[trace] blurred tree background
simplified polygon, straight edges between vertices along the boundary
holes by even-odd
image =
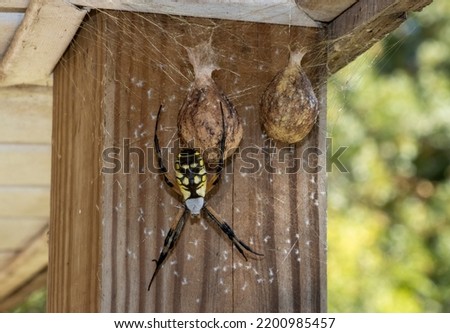
[[[421,12],[410,16],[402,26],[330,79],[328,102],[328,131],[333,140],[334,151],[340,146],[349,146],[340,158],[350,173],[341,173],[335,168],[328,175],[328,226],[328,261],[329,312],[450,312],[450,81],[450,1],[435,1]]]
[[[450,1],[435,1],[420,13],[413,15],[397,30],[337,74],[330,78],[328,104],[328,131],[333,140],[334,151],[340,146],[349,146],[340,158],[350,173],[341,173],[335,167],[328,177],[328,227],[329,250],[328,255],[329,312],[450,312],[450,80]],[[29,301],[14,311],[20,312],[45,312],[45,290],[39,290],[30,297]]]

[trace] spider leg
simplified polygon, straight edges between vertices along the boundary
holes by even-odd
[[[159,256],[158,260],[156,260],[156,268],[149,283],[148,288],[148,292],[156,276],[165,260],[171,251],[174,247],[182,231],[186,221],[188,214],[189,216],[189,212],[185,207],[181,214],[181,216],[175,220],[176,224],[172,225],[168,232],[164,242],[163,248]]]
[[[216,212],[205,204],[204,209],[208,217],[218,225],[221,230],[225,233],[245,259],[247,259],[242,248],[254,254],[259,256],[263,256],[263,254],[257,253],[246,244],[237,238],[232,228],[226,223],[221,220]]]
[[[156,152],[158,163],[158,171],[163,174],[164,180],[167,185],[177,193],[180,195],[182,194],[179,190],[177,186],[174,186],[175,182],[174,178],[168,174],[168,170],[166,166],[165,166],[163,162],[161,150],[158,136],[157,135],[159,121],[161,110],[162,112],[162,105],[160,105],[157,116],[156,121],[155,128],[154,143],[154,147]]]
[[[214,188],[215,185],[219,182],[223,168],[224,164],[225,147],[226,141],[226,127],[224,118],[224,114],[222,104],[220,101],[220,106],[222,118],[222,136],[220,144],[220,157],[218,165],[216,168],[214,175],[213,175],[208,183],[207,193]]]

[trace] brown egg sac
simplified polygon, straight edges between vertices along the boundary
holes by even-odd
[[[301,66],[301,61],[305,53],[302,51],[292,52],[290,57],[289,62],[285,69],[278,73],[266,89],[261,100],[261,105],[260,116],[263,127],[268,136],[276,140],[289,144],[298,142],[308,135],[316,121],[319,108],[319,103],[314,92],[310,81]]]
[[[219,161],[220,157],[219,149],[222,140],[223,126],[226,131],[225,150],[225,159],[230,156],[239,145],[243,135],[243,130],[241,120],[234,107],[225,94],[221,91],[212,78],[211,74],[216,68],[210,58],[206,56],[207,52],[212,52],[209,44],[203,43],[196,47],[188,50],[189,58],[194,68],[195,79],[185,100],[178,114],[178,128],[180,137],[183,143],[192,148],[197,148],[202,153],[206,163],[212,166]],[[222,118],[221,104],[223,111],[223,116]]]

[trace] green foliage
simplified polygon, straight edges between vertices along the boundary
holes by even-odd
[[[328,265],[329,311],[358,312],[450,312],[450,176],[450,74],[450,2],[437,1],[411,18],[390,36],[331,78],[329,85],[329,130],[335,146],[349,146],[341,160],[350,173],[340,173],[334,169],[329,175],[329,261]]]
[[[15,309],[14,308],[13,312],[20,313],[37,313],[46,312],[46,305],[47,291],[45,287],[34,292],[28,297],[26,301]]]

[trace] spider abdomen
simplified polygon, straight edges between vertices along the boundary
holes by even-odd
[[[177,158],[175,165],[175,171],[177,184],[183,196],[183,201],[185,202],[189,199],[200,198],[198,197],[204,198],[206,194],[207,177],[206,170],[203,159],[198,150],[190,148],[186,148],[181,150]]]

